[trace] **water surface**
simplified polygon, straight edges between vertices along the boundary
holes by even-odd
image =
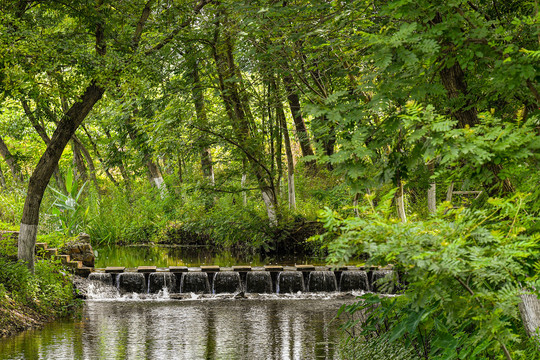
[[[266,256],[255,254],[236,253],[232,251],[220,249],[218,252],[214,247],[202,246],[169,246],[157,245],[155,246],[122,246],[98,247],[95,249],[96,259],[96,267],[101,268],[109,266],[115,266],[134,267],[146,265],[152,265],[160,267],[177,266],[186,266],[197,267],[203,265],[218,265],[224,267],[229,267],[235,265],[246,265],[257,266],[278,264],[283,265],[309,264],[314,265],[325,265],[325,258],[321,258],[299,254],[284,254],[277,256]],[[359,263],[353,261],[348,265],[355,265]]]
[[[54,359],[58,360],[77,359],[184,359],[188,360],[205,359],[333,359],[337,359],[336,346],[340,336],[337,323],[331,321],[345,300],[331,299],[318,299],[279,298],[270,295],[266,298],[233,300],[226,299],[143,301],[101,301],[89,300],[85,302],[81,318],[77,320],[51,323],[41,330],[28,331],[11,338],[0,340],[0,359]]]

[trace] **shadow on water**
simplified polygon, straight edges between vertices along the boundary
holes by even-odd
[[[339,341],[338,324],[330,323],[343,301],[333,300],[256,299],[244,300],[210,299],[206,300],[162,301],[86,301],[81,320],[51,323],[41,330],[29,331],[12,338],[0,340],[0,359],[190,359],[338,359],[335,343]]]

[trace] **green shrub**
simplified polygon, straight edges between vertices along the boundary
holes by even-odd
[[[58,262],[44,261],[38,261],[35,265],[35,274],[31,273],[24,264],[0,256],[0,284],[4,293],[9,293],[11,298],[17,302],[30,307],[45,315],[63,315],[74,303],[74,295],[73,286],[70,280],[63,274],[61,266]]]
[[[450,209],[442,205],[437,215],[422,221],[417,219],[404,224],[392,217],[391,201],[394,193],[390,193],[376,208],[371,203],[361,208],[360,217],[342,219],[328,208],[321,216],[327,231],[322,237],[330,253],[329,259],[333,262],[346,261],[357,253],[364,252],[370,256],[367,264],[380,265],[393,264],[407,286],[398,298],[364,297],[357,305],[341,310],[350,313],[371,309],[370,316],[363,323],[364,330],[359,337],[369,338],[376,334],[386,341],[428,350],[418,352],[418,357],[451,359],[474,358],[498,358],[505,353],[517,358],[528,356],[530,342],[525,335],[518,310],[519,295],[527,289],[539,289],[538,275],[540,240],[539,234],[526,232],[537,219],[523,211],[527,204],[524,194],[518,194],[508,199],[492,199],[481,209]]]

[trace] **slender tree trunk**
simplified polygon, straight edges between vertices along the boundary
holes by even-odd
[[[116,180],[112,175],[109,170],[108,166],[105,163],[98,149],[97,145],[93,140],[90,134],[86,128],[83,123],[82,127],[85,132],[90,143],[103,169],[103,170],[111,182],[117,187],[119,186],[118,182]]]
[[[41,157],[30,178],[22,216],[18,241],[18,258],[27,264],[28,267],[32,272],[34,268],[34,259],[35,243],[39,220],[39,211],[43,195],[53,172],[67,144],[79,126],[94,106],[101,98],[105,90],[93,82],[86,89],[83,95],[71,107],[62,118],[58,124],[49,144]]]
[[[21,99],[21,103],[27,117],[38,134],[46,145],[48,146],[50,142],[50,139],[48,135],[44,126],[40,123],[31,110],[29,104],[25,99]],[[57,164],[53,173],[55,180],[57,188],[61,190],[63,193],[67,193],[67,191],[63,177]],[[45,110],[54,121],[56,121],[54,114],[47,108]]]
[[[296,210],[295,184],[294,181],[294,161],[291,144],[290,138],[285,115],[283,107],[281,100],[278,95],[278,89],[276,85],[276,117],[279,123],[280,128],[281,128],[285,145],[285,150],[287,162],[288,195],[288,199],[289,209]],[[279,153],[281,154],[281,150]]]
[[[10,152],[2,138],[0,136],[0,154],[4,159],[10,169],[10,170],[15,181],[21,183],[23,182],[23,178],[21,172],[20,167],[15,158]]]
[[[400,179],[398,182],[398,190],[396,193],[396,204],[398,215],[400,219],[403,223],[407,222],[406,211],[405,213],[404,194],[404,190],[403,183]]]
[[[427,197],[428,207],[428,211],[431,213],[436,213],[436,185],[435,181],[432,181],[428,190]],[[434,161],[430,161],[428,164],[429,173],[432,177],[433,176],[434,170],[435,164],[434,166]]]
[[[77,136],[73,135],[73,140],[78,149],[80,153],[82,153],[87,162],[91,179],[99,195],[99,185],[96,174],[96,170],[94,162],[91,155],[84,145]]]
[[[140,141],[140,136],[137,130],[131,124],[132,120],[128,120],[127,128],[129,136],[137,148],[142,152],[143,156],[143,163],[146,164],[151,185],[154,186],[160,190],[161,196],[163,199],[165,196],[167,191],[165,183],[161,173],[157,164],[153,161],[150,150],[144,142]]]
[[[200,81],[198,62],[198,59],[193,59],[191,65],[192,69],[192,96],[195,107],[197,118],[202,127],[206,127],[208,125],[208,121],[206,111],[204,104],[204,97],[203,88]],[[213,165],[210,151],[207,146],[207,139],[206,134],[203,133],[201,138],[202,144],[200,148],[201,160],[201,167],[204,175],[212,186],[214,186],[215,182]]]
[[[451,202],[452,201],[453,193],[454,184],[452,181],[448,187],[447,191],[446,200],[447,202]]]
[[[358,208],[359,202],[359,198],[360,194],[357,192],[356,192],[353,198],[353,204],[354,212],[357,217],[360,217],[360,214]]]
[[[0,166],[0,185],[2,188],[6,188],[7,187],[6,182],[2,168]]]
[[[242,166],[243,164],[242,171],[241,184],[242,192],[243,206],[246,207],[247,205],[247,191],[245,190],[247,179],[247,162],[245,158],[243,160]]]
[[[116,164],[118,167],[122,176],[125,185],[127,189],[130,194],[132,193],[131,184],[131,180],[128,172],[125,166],[121,155],[119,150],[113,142],[111,148],[114,153],[113,157],[114,159],[119,158],[119,160]],[[110,131],[106,129],[105,133],[108,139],[111,140],[112,138]]]
[[[73,160],[75,167],[76,171],[75,178],[79,178],[83,180],[83,181],[87,181],[88,177],[87,170],[81,151],[77,143],[72,139],[71,143],[73,154]]]
[[[283,76],[283,82],[287,93],[287,97],[295,127],[297,140],[299,142],[303,157],[309,156],[313,156],[314,154],[304,120],[302,116],[300,102],[298,94],[293,89],[294,84],[291,76]],[[306,167],[311,170],[315,170],[316,166],[315,160],[306,161]]]
[[[232,39],[229,34],[225,34],[223,43],[218,43],[219,37],[219,22],[216,22],[216,27],[214,35],[214,39],[213,54],[217,69],[221,95],[228,115],[232,122],[234,132],[238,141],[238,145],[247,157],[258,183],[267,212],[269,223],[273,226],[278,225],[277,212],[277,202],[273,176],[272,172],[263,164],[264,157],[260,154],[262,145],[257,143],[251,136],[251,130],[254,126],[253,121],[249,119],[251,113],[247,99],[247,92],[243,89],[241,73],[237,69],[234,61]],[[222,17],[226,20],[225,14],[221,13]]]

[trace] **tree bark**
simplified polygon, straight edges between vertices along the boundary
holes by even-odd
[[[295,126],[297,140],[299,142],[303,157],[309,156],[313,156],[314,154],[309,137],[304,120],[302,116],[300,102],[298,94],[293,89],[293,80],[291,76],[284,76],[283,81],[287,94],[287,98]],[[306,161],[306,167],[311,170],[315,170],[316,166],[315,160]]]
[[[167,192],[166,185],[164,181],[163,177],[156,163],[152,160],[151,152],[147,145],[142,141],[140,139],[140,135],[137,130],[133,127],[131,123],[132,119],[129,119],[127,124],[128,133],[131,139],[137,148],[142,152],[143,156],[143,162],[146,166],[148,171],[149,179],[151,185],[154,186],[160,190],[161,197],[164,198]]]
[[[433,180],[430,184],[427,195],[428,209],[429,213],[436,213],[436,184]],[[433,161],[428,162],[428,168],[430,176],[432,176],[434,172],[434,166],[435,166]]]
[[[204,104],[204,98],[203,89],[201,85],[198,66],[197,59],[192,60],[192,79],[193,83],[192,88],[192,96],[198,121],[204,127],[206,127],[208,123],[206,111]],[[215,186],[214,170],[210,151],[206,145],[207,139],[206,134],[202,134],[202,144],[200,148],[201,166],[203,174],[212,186]]]
[[[219,37],[220,24],[217,20],[214,35],[213,54],[217,70],[220,89],[220,94],[223,100],[228,117],[231,119],[233,129],[237,140],[237,144],[247,157],[258,183],[267,212],[270,225],[274,226],[278,224],[277,213],[277,203],[275,187],[272,173],[263,163],[264,157],[260,154],[262,146],[251,136],[251,129],[254,125],[252,120],[250,120],[251,114],[247,98],[247,92],[243,89],[241,73],[237,69],[234,61],[232,39],[230,34],[225,34],[222,43],[218,43]],[[227,17],[222,13],[223,19]]]
[[[87,169],[80,149],[77,143],[72,139],[71,143],[73,154],[73,162],[75,166],[76,171],[75,175],[75,179],[79,178],[83,180],[83,182],[86,182],[88,178]]]
[[[0,185],[2,188],[6,188],[7,185],[6,182],[2,168],[0,166]]]
[[[101,98],[104,92],[104,88],[92,81],[78,101],[74,103],[62,118],[58,124],[49,144],[41,157],[30,178],[22,216],[18,241],[18,258],[25,263],[32,272],[34,268],[34,255],[35,243],[39,219],[39,211],[44,192],[49,182],[51,176],[60,158],[65,147],[79,126],[94,106]]]
[[[20,167],[15,157],[11,153],[2,138],[0,136],[0,154],[4,159],[10,169],[10,170],[15,181],[21,183],[23,182],[23,178],[21,172]]]
[[[399,179],[398,186],[398,190],[396,193],[396,204],[398,215],[400,219],[403,223],[407,223],[407,218],[405,210],[404,197],[404,191],[403,182]]]
[[[72,138],[74,143],[77,147],[80,153],[82,153],[88,165],[90,177],[99,195],[99,185],[96,174],[96,170],[94,162],[91,155],[84,145],[76,135],[75,134]]]
[[[30,107],[28,103],[25,99],[21,99],[21,103],[27,117],[38,134],[46,145],[48,146],[50,142],[50,139],[45,129],[35,116]],[[62,192],[67,193],[65,183],[62,175],[57,164],[54,169],[53,174],[55,179],[56,185]],[[53,119],[54,115],[50,109],[47,109],[47,114],[48,112]]]
[[[527,334],[535,340],[538,347],[540,350],[540,302],[536,295],[523,293],[520,297],[522,301],[519,305],[519,310],[521,315],[522,321],[526,330]]]
[[[294,179],[294,160],[292,151],[290,138],[282,103],[278,95],[279,91],[275,85],[276,89],[275,91],[276,93],[276,118],[278,119],[279,125],[281,128],[285,145],[285,150],[287,162],[288,195],[288,199],[289,209],[296,210],[295,186]],[[281,150],[279,153],[281,154]]]
[[[105,163],[98,149],[97,145],[93,140],[90,134],[86,128],[83,123],[82,127],[97,157],[103,169],[103,170],[111,182],[117,187],[119,186],[118,182],[116,180],[112,175],[109,170],[108,166]]]

